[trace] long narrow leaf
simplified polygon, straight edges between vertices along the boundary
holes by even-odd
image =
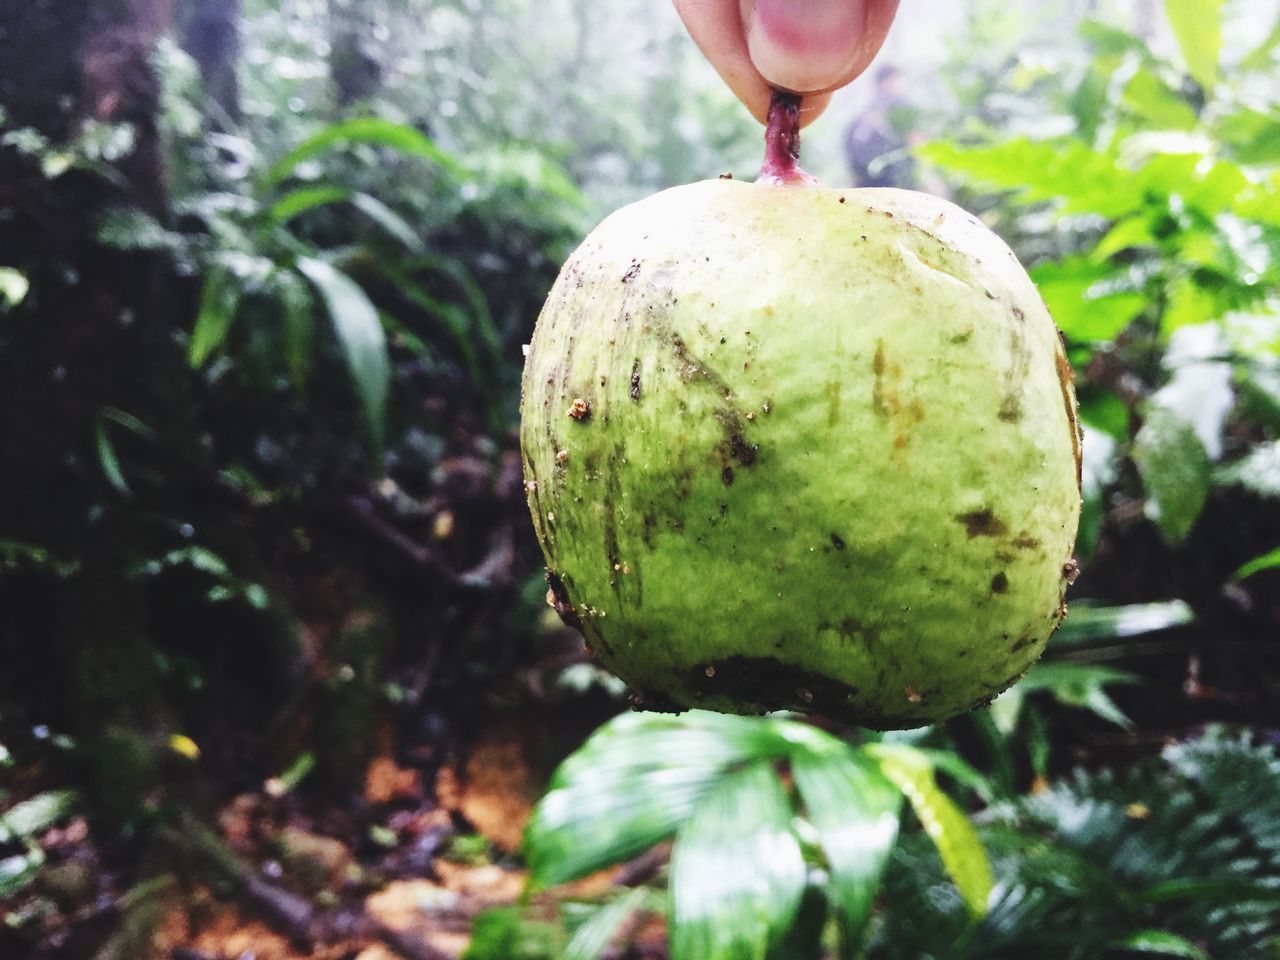
[[[575,931],[560,960],[596,960],[607,948],[624,922],[640,905],[647,893],[643,888],[636,888],[601,908]]]
[[[294,271],[282,270],[273,276],[282,312],[282,328],[285,357],[291,381],[296,389],[302,389],[305,385],[309,369],[314,330],[313,315],[315,305],[308,285]]]
[[[283,224],[304,212],[324,205],[343,201],[351,197],[351,190],[344,188],[326,185],[304,187],[290,191],[274,202],[267,211],[269,219],[278,224]]]
[[[330,125],[304,141],[273,165],[264,178],[265,185],[271,186],[285,179],[303,162],[321,154],[330,149],[355,143],[364,143],[388,147],[409,155],[415,155],[426,159],[459,177],[465,176],[465,171],[455,158],[435,144],[431,139],[412,127],[373,117],[355,118]]]
[[[1194,620],[1194,612],[1183,600],[1158,602],[1111,607],[1092,606],[1085,603],[1073,604],[1070,614],[1054,637],[1052,643],[1054,648],[1083,645],[1095,640],[1107,641],[1146,634],[1189,624]]]
[[[829,892],[840,922],[845,957],[856,957],[864,926],[898,830],[901,796],[874,765],[851,751],[845,757],[821,756],[801,750],[792,759],[792,774],[810,821],[816,829],[830,869]]]
[[[1192,960],[1210,960],[1209,954],[1192,942],[1181,936],[1167,931],[1157,930],[1143,930],[1119,940],[1115,941],[1114,945],[1130,952],[1144,953],[1165,956],[1188,958]]]
[[[324,261],[309,257],[298,257],[297,268],[316,288],[327,308],[353,379],[364,414],[375,454],[380,456],[384,431],[384,420],[390,382],[390,362],[385,334],[376,310],[362,289],[349,277]]]
[[[197,369],[201,367],[212,353],[224,343],[234,317],[239,297],[238,287],[233,283],[231,274],[225,269],[219,267],[213,269],[206,279],[202,290],[200,306],[188,348],[188,360],[191,367]]]
[[[916,749],[900,744],[877,744],[866,748],[877,760],[884,775],[904,793],[925,830],[937,848],[944,866],[971,912],[977,915],[985,914],[993,882],[991,869],[984,850],[972,826],[964,814],[936,784],[928,759]]]
[[[401,216],[380,200],[366,193],[358,192],[351,196],[351,204],[363,213],[392,237],[400,242],[411,254],[420,255],[425,254],[425,246],[419,233]]]
[[[637,855],[671,836],[692,813],[699,800],[718,782],[724,768],[757,759],[783,757],[789,746],[770,721],[723,716],[698,710],[676,717],[654,714],[627,714],[602,727],[556,771],[548,791],[534,811],[525,838],[525,852],[533,883],[546,886],[567,882]]]
[[[702,799],[691,819],[679,829],[671,869],[671,960],[764,960],[770,946],[779,941],[792,924],[804,889],[806,870],[797,838],[791,830],[792,807],[770,762],[758,761],[721,779]]]
[[[1246,579],[1264,570],[1280,567],[1280,547],[1274,549],[1255,558],[1241,566],[1233,575],[1233,579],[1238,581]]]
[[[131,491],[122,469],[113,444],[103,422],[99,420],[95,427],[94,435],[96,448],[101,468],[105,477],[112,488],[122,495],[129,496]]]

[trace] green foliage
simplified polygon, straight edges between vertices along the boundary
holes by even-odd
[[[878,917],[867,952],[868,958],[1015,958],[1040,954],[1068,959],[1120,956],[1119,948],[1176,956],[1272,957],[1280,932],[1275,905],[1280,898],[1276,857],[1280,763],[1272,749],[1217,732],[1204,739],[1167,749],[1163,760],[1144,763],[1122,774],[1082,772],[1034,796],[995,807],[978,830],[991,855],[997,881],[989,913],[972,927],[959,903],[949,896],[915,839],[909,837],[895,855],[885,884],[893,907]]]
[[[919,152],[972,191],[977,206],[996,204],[988,215],[1020,252],[1068,342],[1085,422],[1116,442],[1090,454],[1081,545],[1086,552],[1096,547],[1108,497],[1138,485],[1147,516],[1172,545],[1187,539],[1217,488],[1244,475],[1256,483],[1259,471],[1241,466],[1275,438],[1274,386],[1280,365],[1280,171],[1280,116],[1273,104],[1280,68],[1261,48],[1223,61],[1224,16],[1236,9],[1217,0],[1166,0],[1165,11],[1178,45],[1178,57],[1164,60],[1142,37],[1096,21],[1083,22],[1080,46],[1059,43],[1053,55],[1059,70],[1025,76],[997,71],[976,105],[979,118],[961,137],[931,143]],[[1000,124],[994,106],[1015,85],[1023,99],[1015,124]]]
[[[783,955],[794,938],[816,940],[826,921],[827,910],[805,910],[806,862],[823,870],[820,886],[841,936],[842,956],[854,957],[897,829],[902,794],[908,798],[970,910],[981,916],[992,886],[983,848],[962,812],[934,783],[932,755],[904,744],[878,744],[860,750],[806,725],[783,719],[745,719],[695,711],[679,717],[644,714],[624,715],[604,727],[562,765],[527,828],[525,851],[534,885],[560,884],[629,858],[674,835],[669,907],[673,958],[741,958]],[[783,762],[791,769],[795,796],[779,780],[774,766]]]
[[[32,883],[45,863],[44,851],[37,841],[38,835],[67,817],[80,801],[78,795],[71,790],[42,793],[14,805],[0,815],[0,846],[21,848],[21,852],[0,857],[0,899],[14,895]]]

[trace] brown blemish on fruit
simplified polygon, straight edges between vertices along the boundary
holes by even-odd
[[[1074,380],[1074,372],[1065,351],[1065,342],[1061,331],[1058,330],[1058,343],[1055,349],[1055,363],[1065,410],[1067,415],[1072,442],[1073,453],[1076,465],[1078,491],[1082,491],[1082,434],[1078,420],[1077,407],[1073,394],[1072,387]]]
[[[571,601],[561,577],[548,568],[546,572],[546,580],[548,584],[546,599],[547,604],[558,614],[565,626],[582,631],[582,621]]]
[[[1037,641],[1034,636],[1027,635],[1020,638],[1009,647],[1011,653],[1017,653],[1033,645]]]
[[[907,700],[912,703],[915,704],[922,702],[923,698],[913,685],[908,684],[905,689],[905,695]]]
[[[1033,550],[1038,549],[1041,545],[1040,540],[1032,535],[1027,531],[1022,531],[1012,542],[1012,546],[1021,550]]]
[[[1022,420],[1023,414],[1021,395],[1029,371],[1031,355],[1024,324],[1025,315],[1019,306],[1009,306],[1010,313],[1015,322],[1008,324],[1011,362],[1005,377],[1004,395],[997,417],[1004,423],[1016,423]]]
[[[1001,536],[1007,532],[1007,525],[997,517],[989,507],[955,516],[955,520],[965,526],[968,537],[972,539],[980,536],[989,537]]]
[[[1074,584],[1078,578],[1080,573],[1080,567],[1078,562],[1075,558],[1071,558],[1063,565],[1062,572],[1064,578],[1068,584]]]
[[[630,379],[630,398],[634,401],[638,401],[641,396],[641,364],[639,358],[636,358],[633,363]]]
[[[1002,594],[1007,591],[1009,584],[1007,575],[1003,571],[996,574],[992,579],[990,585],[991,592],[995,594]]]
[[[625,284],[633,280],[638,274],[641,267],[641,262],[637,259],[633,259],[628,268],[621,278],[621,282]]]
[[[580,422],[584,422],[590,418],[591,411],[589,402],[581,397],[574,397],[568,410],[568,415],[575,420]]]
[[[886,363],[883,340],[877,340],[873,361],[873,409],[878,416],[887,417],[889,412],[884,400],[884,376]]]
[[[836,533],[830,533],[830,540],[832,545],[836,550],[843,551],[846,547],[846,541]]]

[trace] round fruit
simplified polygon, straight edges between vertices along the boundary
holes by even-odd
[[[1009,687],[1036,660],[1061,618],[1079,512],[1080,439],[1070,370],[1058,333],[1031,281],[1006,246],[973,217],[948,202],[913,192],[748,184],[721,179],[668,190],[617,212],[595,229],[564,267],[538,321],[524,373],[521,438],[529,504],[546,559],[554,603],[597,653],[651,708],[700,707],[730,712],[813,711],[880,728],[918,726],[963,712]]]

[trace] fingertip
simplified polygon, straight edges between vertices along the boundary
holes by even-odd
[[[865,70],[884,42],[896,11],[898,0],[738,0],[748,54],[755,69],[773,86],[797,93],[828,92],[843,86]]]

